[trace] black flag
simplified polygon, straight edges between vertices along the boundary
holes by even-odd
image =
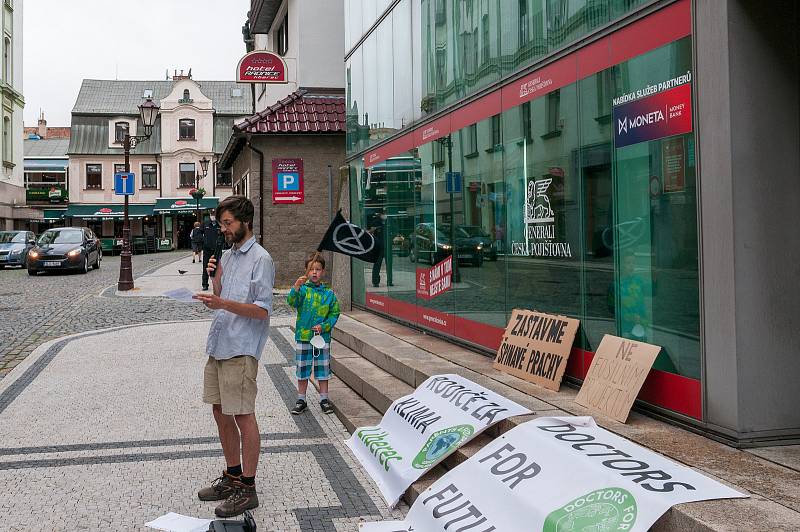
[[[338,211],[326,232],[319,246],[317,251],[328,250],[347,255],[367,262],[376,263],[380,256],[376,241],[372,234],[360,227],[349,222],[342,216],[341,211]]]

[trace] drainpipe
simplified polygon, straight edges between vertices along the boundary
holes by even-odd
[[[263,198],[264,194],[264,153],[252,145],[250,137],[248,135],[247,145],[251,150],[259,156],[259,243],[263,248],[264,218],[263,208],[264,204]]]

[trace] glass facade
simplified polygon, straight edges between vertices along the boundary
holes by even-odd
[[[394,121],[391,136],[401,139],[377,149],[380,161],[369,166],[373,151],[350,160],[351,220],[365,227],[380,227],[386,260],[376,266],[353,260],[353,302],[483,346],[495,347],[514,307],[580,318],[581,326],[568,373],[582,378],[604,334],[611,334],[663,346],[654,368],[673,376],[699,381],[701,370],[695,141],[691,125],[692,38],[689,34],[581,74],[580,56],[568,82],[558,83],[558,75],[527,78],[484,92],[478,118],[470,104],[402,136],[396,134],[408,124]],[[422,62],[401,66],[422,71],[423,100],[403,100],[413,92],[414,76],[404,77],[403,95],[380,89],[381,78],[400,69],[365,68],[360,72],[348,62],[348,98],[371,102],[366,90],[374,91],[377,116],[385,117],[434,111],[464,98],[629,12],[644,1],[421,1],[420,29]],[[425,272],[452,256],[453,285],[435,293]],[[385,51],[379,42],[393,40],[376,30],[349,58],[365,63]],[[351,122],[349,151],[356,154],[380,139],[360,134],[361,123]],[[662,109],[672,125],[688,114],[688,127],[655,130]],[[375,37],[374,49],[366,44]]]
[[[372,29],[391,3],[387,0],[345,0],[347,58],[346,63],[348,109],[348,154],[355,154],[397,133],[417,121],[446,107],[553,53],[645,4],[648,0],[402,0]]]

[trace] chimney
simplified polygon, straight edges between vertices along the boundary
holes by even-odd
[[[44,117],[43,111],[40,111],[40,117],[38,121],[38,136],[43,139],[46,138],[47,130],[47,123]]]

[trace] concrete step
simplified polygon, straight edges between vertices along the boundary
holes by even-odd
[[[459,374],[530,408],[536,414],[508,419],[452,455],[438,468],[428,473],[407,491],[404,498],[409,504],[444,472],[465,460],[490,439],[533,417],[567,415],[592,415],[600,426],[751,495],[749,499],[698,502],[675,506],[654,525],[653,530],[800,530],[800,472],[635,412],[626,424],[593,414],[573,402],[577,390],[563,386],[559,392],[553,392],[494,369],[491,358],[399,324],[368,312],[354,311],[340,317],[334,332],[332,363],[336,375],[381,413],[397,398],[408,393],[430,376],[441,373]]]
[[[333,341],[331,348],[331,368],[334,375],[329,384],[331,396],[336,398],[334,405],[337,415],[351,435],[357,427],[377,425],[394,400],[414,392],[414,388],[399,379],[384,371],[345,346]],[[480,434],[452,454],[439,465],[431,470],[407,490],[404,498],[409,505],[431,484],[448,470],[460,464],[493,439],[489,436]]]

